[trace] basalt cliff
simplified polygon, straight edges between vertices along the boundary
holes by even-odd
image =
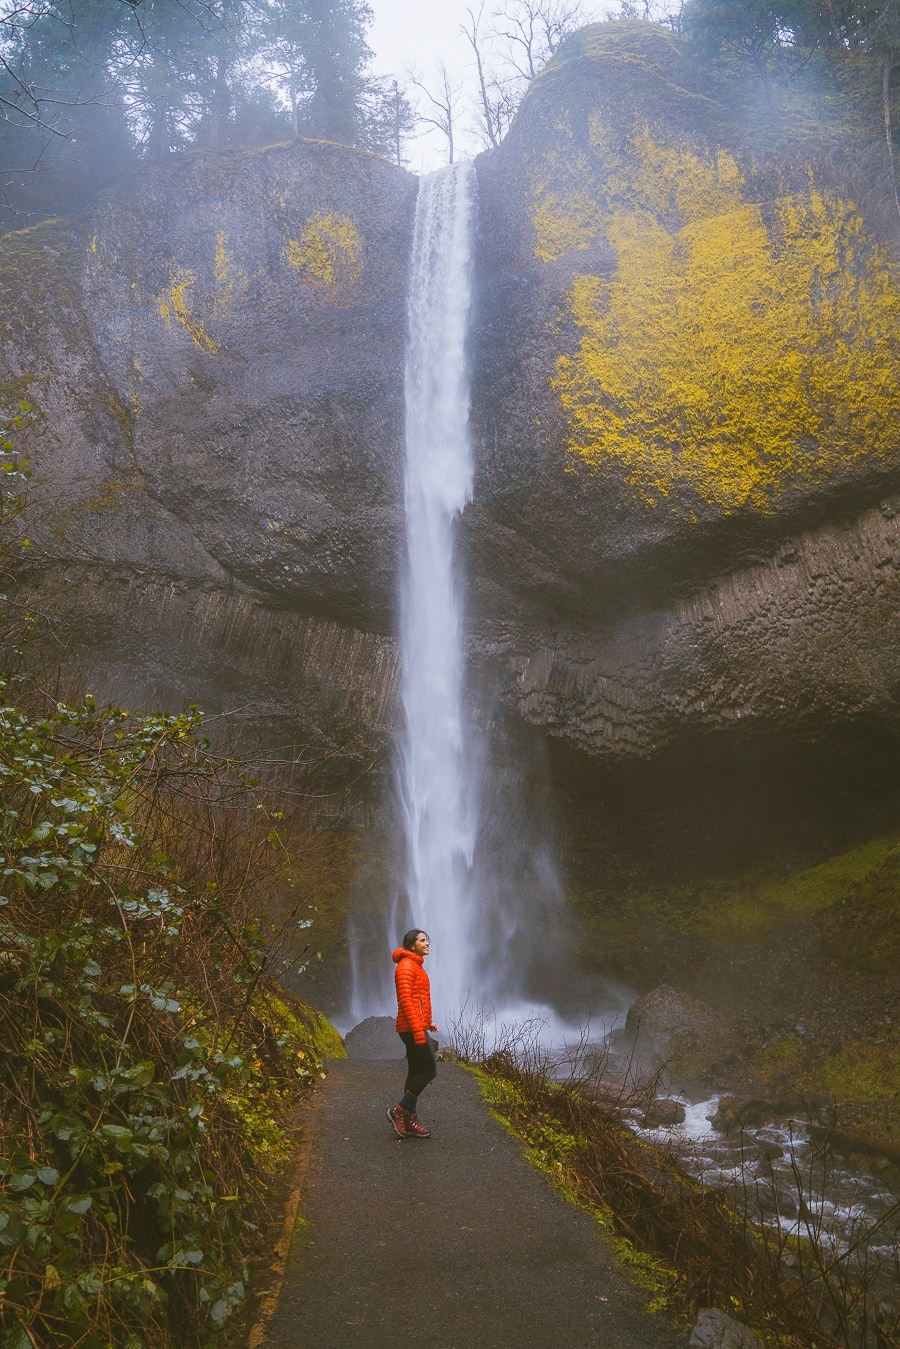
[[[882,815],[892,821],[900,799],[894,762],[900,729],[900,460],[896,384],[900,300],[893,220],[835,107],[819,100],[814,129],[793,106],[763,120],[756,103],[725,102],[671,34],[647,24],[600,24],[573,37],[533,85],[503,146],[478,158],[479,206],[472,364],[477,486],[462,526],[474,711],[498,758],[523,746],[544,756],[574,862],[608,851],[624,869],[642,857],[687,871],[720,855],[741,860]],[[3,405],[26,399],[39,414],[17,442],[32,466],[12,599],[38,619],[51,614],[87,684],[124,699],[240,709],[270,744],[317,744],[346,772],[382,762],[398,716],[394,614],[402,531],[403,341],[415,177],[372,156],[332,144],[303,141],[267,150],[189,157],[123,184],[81,219],[49,222],[1,241]]]

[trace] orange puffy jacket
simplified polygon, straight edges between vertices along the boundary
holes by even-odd
[[[430,980],[424,968],[424,956],[401,947],[394,950],[392,958],[395,963],[395,983],[397,995],[398,1013],[395,1024],[398,1032],[412,1032],[415,1043],[426,1044],[426,1030],[433,1022],[430,993]]]

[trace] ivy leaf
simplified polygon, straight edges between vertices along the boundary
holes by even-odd
[[[126,1127],[113,1124],[106,1124],[101,1126],[100,1133],[115,1144],[118,1150],[129,1152],[133,1137],[133,1131]]]
[[[3,1349],[33,1349],[34,1342],[31,1338],[24,1330],[19,1327],[15,1327],[4,1336],[3,1343]]]

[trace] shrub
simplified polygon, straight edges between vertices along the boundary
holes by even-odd
[[[223,1326],[246,1295],[246,1223],[291,1144],[282,1122],[291,1101],[320,1071],[324,1026],[307,1008],[291,1007],[266,978],[268,934],[253,916],[267,887],[292,885],[292,860],[275,815],[234,766],[216,761],[203,737],[200,713],[139,715],[91,701],[52,703],[21,686],[16,703],[6,680],[0,682],[0,1100],[0,1342],[4,1349],[50,1344],[88,1348],[203,1344]]]

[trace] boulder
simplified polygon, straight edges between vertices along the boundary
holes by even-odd
[[[388,1016],[380,1017],[373,1016],[362,1021],[352,1028],[344,1038],[348,1058],[373,1060],[390,1059],[401,1059],[405,1057],[405,1049],[397,1033],[393,1018]]]
[[[726,1133],[746,1128],[755,1129],[770,1124],[786,1125],[796,1121],[801,1127],[808,1123],[815,1112],[813,1104],[797,1095],[772,1099],[756,1097],[742,1100],[731,1097],[724,1097],[720,1100],[715,1115],[709,1120],[715,1130]]]
[[[642,1121],[643,1127],[651,1129],[660,1128],[670,1128],[684,1122],[686,1115],[686,1110],[683,1103],[675,1099],[664,1097],[658,1097],[652,1102],[645,1112]]]
[[[762,1342],[756,1334],[747,1327],[725,1313],[716,1309],[703,1309],[699,1312],[689,1340],[689,1349],[762,1349]]]
[[[666,985],[660,985],[635,1001],[629,1010],[622,1039],[630,1039],[635,1059],[645,1074],[662,1069],[667,1080],[680,1083],[703,1081],[711,1066],[720,1059],[724,1050],[742,1041],[743,1029],[739,1019],[717,1011],[696,997]]]

